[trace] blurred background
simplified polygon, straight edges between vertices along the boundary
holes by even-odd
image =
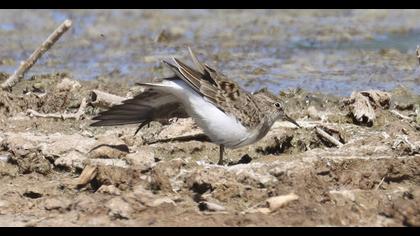
[[[37,63],[24,78],[29,78],[34,74],[65,72],[75,79],[86,80],[105,78],[130,83],[149,80],[167,75],[168,71],[162,67],[160,60],[175,56],[185,60],[188,58],[187,46],[191,46],[202,60],[217,68],[251,92],[266,86],[275,93],[289,89],[300,88],[313,92],[319,92],[343,96],[348,96],[353,90],[377,89],[390,90],[403,86],[418,94],[420,93],[420,67],[415,51],[420,41],[420,10],[0,10],[0,72],[11,73],[18,67],[19,61],[26,59],[46,38],[54,29],[66,19],[73,20],[73,26]]]

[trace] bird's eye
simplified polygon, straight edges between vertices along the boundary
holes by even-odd
[[[274,105],[278,108],[281,106],[280,103],[275,103]]]

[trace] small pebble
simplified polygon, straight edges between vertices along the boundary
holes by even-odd
[[[116,187],[113,185],[102,185],[97,191],[97,192],[107,194],[114,195],[118,196],[121,195],[121,191]]]
[[[209,211],[213,212],[220,211],[225,211],[226,209],[225,207],[215,203],[203,201],[201,202],[200,202],[198,206],[201,212],[202,211]]]
[[[270,211],[274,211],[279,208],[284,206],[285,205],[290,202],[298,199],[299,198],[296,194],[292,193],[291,194],[274,197],[272,197],[266,200]]]

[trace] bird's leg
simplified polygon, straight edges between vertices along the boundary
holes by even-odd
[[[223,158],[224,150],[224,146],[222,143],[219,147],[219,158],[218,165],[223,165]]]
[[[134,136],[146,125],[148,125],[148,129],[150,126],[150,122],[153,120],[147,120],[143,122],[142,122],[137,129],[134,134]]]

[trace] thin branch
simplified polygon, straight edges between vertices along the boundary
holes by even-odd
[[[114,105],[121,104],[123,100],[124,100],[128,99],[126,98],[112,94],[97,90],[92,90],[90,96],[91,100],[91,104],[95,106],[103,107],[104,108],[108,108]]]
[[[77,180],[76,188],[80,188],[86,185],[92,181],[96,176],[98,172],[98,170],[97,166],[95,166],[87,165],[84,169],[81,174]]]
[[[381,180],[379,184],[375,187],[375,190],[378,190],[380,186],[381,186],[385,179],[385,175]]]
[[[70,28],[72,24],[72,20],[65,20],[42,44],[34,51],[26,61],[21,62],[19,67],[6,81],[1,84],[3,90],[9,90],[15,85],[23,78],[25,73],[32,67],[41,56],[55,44],[62,35]]]
[[[323,137],[335,145],[339,147],[342,147],[343,145],[340,141],[335,138],[324,131],[318,127],[314,128],[316,129],[316,133],[319,135]]]
[[[65,120],[68,119],[73,119],[80,120],[85,113],[85,110],[87,105],[86,98],[83,98],[80,106],[77,112],[75,113],[70,114],[66,113],[51,113],[43,114],[31,109],[28,109],[27,111],[28,115],[37,117],[48,118],[56,118]]]
[[[391,113],[401,118],[402,119],[411,120],[409,121],[413,120],[413,119],[400,113],[395,110],[390,110]]]

